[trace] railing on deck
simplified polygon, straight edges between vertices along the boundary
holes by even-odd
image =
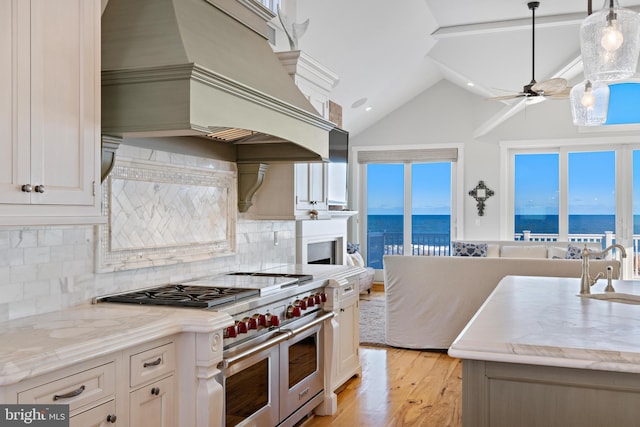
[[[395,232],[369,232],[367,244],[368,254],[368,266],[378,269],[382,269],[382,255],[404,255],[403,233]],[[422,256],[450,256],[450,240],[448,234],[430,233],[412,233],[411,255]],[[616,242],[614,232],[607,231],[603,234],[569,234],[568,241],[578,243],[600,243],[603,249]],[[529,231],[514,234],[514,241],[528,241],[551,242],[558,240],[558,234],[533,233]],[[633,235],[633,274],[634,278],[640,278],[640,235]]]

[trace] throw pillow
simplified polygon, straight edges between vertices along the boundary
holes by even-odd
[[[453,242],[453,256],[463,256],[482,257],[486,257],[487,253],[488,245],[485,243],[479,243]]]
[[[359,252],[359,248],[360,244],[358,244],[347,242],[347,253],[349,254],[353,254],[357,252]]]
[[[354,266],[364,267],[365,263],[363,258],[359,252],[355,252],[355,253],[349,255]]]
[[[579,247],[570,245],[567,247],[566,259],[582,259],[582,253],[583,249]],[[603,257],[599,256],[591,255],[590,254],[589,259],[603,259]],[[589,248],[589,252],[593,252],[593,250]]]

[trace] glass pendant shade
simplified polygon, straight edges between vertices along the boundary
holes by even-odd
[[[587,80],[571,88],[570,99],[574,125],[579,126],[594,126],[601,125],[606,122],[609,102],[609,88],[607,84],[600,82],[592,82]]]
[[[640,50],[640,14],[632,10],[619,7],[617,0],[606,0],[603,9],[591,14],[582,22],[580,32],[581,51],[584,68],[585,79],[592,81],[611,81],[625,79],[635,74]]]

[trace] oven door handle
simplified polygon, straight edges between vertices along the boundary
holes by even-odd
[[[296,329],[286,329],[281,331],[289,333],[289,337],[293,337],[325,321],[325,320],[333,318],[336,314],[332,311],[323,314],[312,321]]]
[[[289,339],[294,336],[325,321],[325,320],[333,318],[335,314],[333,311],[327,312],[305,325],[294,330],[281,330],[281,333],[274,337],[247,350],[238,354],[222,360],[218,365],[218,369],[226,369],[230,366],[259,352],[274,346]]]

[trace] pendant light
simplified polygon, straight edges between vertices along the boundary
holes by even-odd
[[[640,49],[640,15],[632,10],[621,8],[616,0],[605,0],[603,9],[591,14],[582,22],[580,32],[581,51],[584,68],[585,78],[591,82],[600,81],[612,81],[624,79],[633,76],[636,71]]]
[[[573,122],[575,126],[595,126],[604,124],[607,119],[609,96],[610,91],[608,85],[602,82],[592,82],[587,80],[571,88],[570,99],[572,108]]]

